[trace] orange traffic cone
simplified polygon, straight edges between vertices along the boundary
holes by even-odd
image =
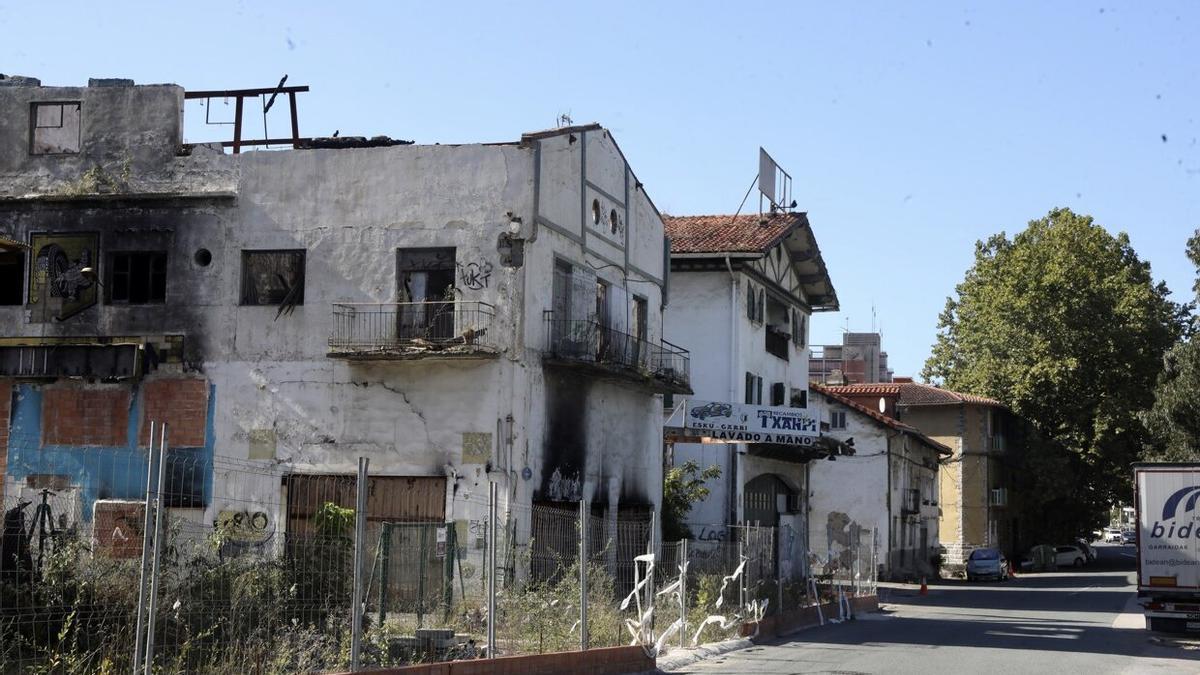
[[[919,595],[924,596],[928,595],[928,588],[927,584],[926,577],[922,577],[921,585],[920,586]]]

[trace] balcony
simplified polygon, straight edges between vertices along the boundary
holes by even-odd
[[[487,303],[460,301],[433,301],[402,303],[334,303],[333,308],[333,328],[329,343],[329,357],[355,360],[394,360],[464,358],[492,358],[501,351],[494,330],[495,307]]]
[[[657,390],[670,393],[691,394],[690,381],[690,352],[665,341],[657,343],[610,328],[589,320],[556,320],[552,312],[548,311],[544,313],[547,335],[546,360],[566,365],[582,366],[629,381],[646,383]]]

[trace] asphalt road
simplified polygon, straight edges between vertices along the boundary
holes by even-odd
[[[787,638],[701,661],[675,673],[891,673],[1006,673],[1088,673],[1200,673],[1200,640],[1181,640],[1144,631],[1135,600],[1133,546],[1098,545],[1098,561],[1079,571],[1029,574],[1004,582],[942,582],[931,586],[928,596],[920,596],[910,588],[881,588],[884,611],[862,616],[858,620],[803,631]]]

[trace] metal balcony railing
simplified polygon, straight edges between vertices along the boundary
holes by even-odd
[[[495,308],[488,303],[473,301],[431,301],[399,303],[334,303],[333,308],[333,328],[329,343],[330,355],[351,358],[410,358],[426,356],[464,356],[496,354],[499,348],[493,325]]]
[[[654,342],[619,331],[591,320],[557,320],[551,310],[544,313],[547,331],[547,355],[552,358],[599,366],[611,371],[617,371],[630,376],[657,380],[670,391],[690,394],[690,355],[687,350],[665,341]]]

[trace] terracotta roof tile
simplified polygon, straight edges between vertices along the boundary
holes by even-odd
[[[971,404],[1003,407],[1002,403],[990,398],[957,392],[926,384],[913,382],[889,383],[860,384],[829,386],[827,388],[836,393],[848,396],[865,395],[899,395],[899,405],[910,406],[951,405],[964,403]]]
[[[671,253],[762,253],[769,250],[795,228],[804,223],[804,213],[778,213],[764,216],[764,223],[757,214],[732,216],[728,215],[668,216],[663,217],[667,235],[671,238]]]
[[[952,454],[952,449],[932,439],[916,428],[901,422],[895,419],[854,401],[841,394],[836,390],[848,388],[825,386],[814,382],[809,384],[811,389],[855,411],[868,416],[877,422],[890,428],[912,435],[939,453],[948,456]],[[871,392],[860,392],[865,394]]]

